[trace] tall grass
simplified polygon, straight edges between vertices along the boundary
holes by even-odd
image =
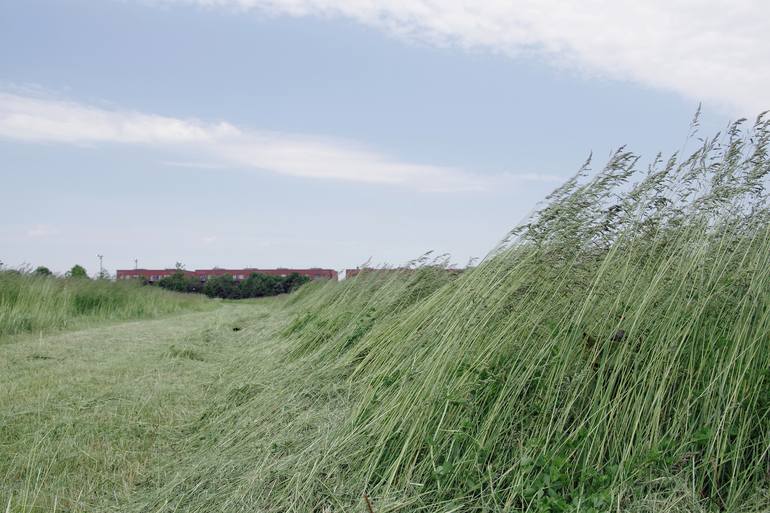
[[[436,259],[430,260],[428,254],[402,268],[369,270],[341,283],[329,282],[303,287],[289,302],[299,313],[283,332],[291,341],[289,354],[294,358],[318,351],[317,357],[334,359],[361,340],[375,325],[387,318],[393,318],[411,306],[419,302],[459,276],[459,272],[448,268],[447,262]]]
[[[417,481],[432,490],[432,500],[464,498],[474,504],[525,509],[607,508],[618,501],[642,499],[678,471],[695,500],[735,510],[746,498],[767,487],[770,443],[770,234],[766,191],[768,124],[761,118],[746,137],[737,125],[731,127],[725,140],[711,139],[684,161],[657,162],[635,184],[637,157],[621,149],[593,178],[584,170],[551,197],[551,201],[475,272],[442,291],[385,335],[364,341],[365,358],[353,369],[351,380],[367,388],[355,411],[351,435],[372,449],[360,465],[367,470],[367,482],[390,492]]]
[[[639,156],[621,148],[598,173],[587,163],[524,224],[513,230],[479,267],[454,279],[439,279],[412,300],[409,291],[419,274],[374,273],[345,283],[305,288],[293,301],[297,318],[284,332],[286,348],[273,348],[269,366],[258,363],[258,352],[246,353],[236,375],[270,385],[235,390],[196,427],[197,446],[179,467],[179,477],[137,503],[141,511],[363,511],[362,493],[370,496],[376,512],[393,511],[768,511],[770,482],[770,214],[767,194],[769,123],[762,116],[749,129],[739,120],[723,135],[702,141],[689,157],[656,158],[647,169],[639,169]]]
[[[139,285],[135,283],[42,276],[13,271],[0,272],[0,337],[27,332],[45,332],[79,326],[91,321],[104,320],[116,320],[157,316],[193,308],[205,308],[206,300],[201,297],[178,294]]]

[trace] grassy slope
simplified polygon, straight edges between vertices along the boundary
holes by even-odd
[[[226,304],[214,311],[179,315],[156,321],[136,321],[46,336],[18,336],[0,347],[0,510],[21,511],[79,511],[124,510],[126,498],[139,486],[148,491],[166,480],[174,468],[161,465],[179,459],[191,442],[186,436],[203,411],[210,408],[218,387],[232,384],[225,374],[233,361],[238,359],[244,346],[255,343],[279,321],[271,306],[283,298],[256,303]],[[235,333],[233,327],[244,328]]]
[[[751,381],[758,375],[745,364],[767,367],[767,353],[756,353],[767,341],[759,338],[740,362],[730,363],[728,352],[705,364],[688,348],[677,349],[671,356],[656,354],[657,342],[637,354],[623,349],[615,355],[586,355],[580,332],[558,334],[538,326],[551,315],[581,315],[580,310],[555,304],[551,293],[522,297],[515,282],[528,277],[497,263],[451,281],[435,279],[431,293],[418,302],[405,301],[419,276],[386,276],[305,290],[292,300],[295,316],[283,333],[285,346],[271,349],[271,365],[263,365],[263,346],[248,346],[230,376],[236,382],[196,428],[197,446],[173,463],[179,473],[158,490],[138,490],[136,511],[363,511],[362,493],[372,494],[377,511],[544,511],[553,497],[579,498],[576,511],[661,511],[702,512],[720,509],[713,497],[701,497],[708,470],[702,463],[719,457],[720,434],[703,430],[727,422],[727,431],[739,433],[731,457],[753,447],[753,459],[734,471],[751,473],[735,484],[746,486],[738,506],[728,506],[728,511],[763,511],[768,498],[761,454],[768,449],[767,415],[738,404],[725,411],[721,405],[734,402],[732,387],[743,389],[743,404],[757,400],[768,384]],[[582,324],[594,334],[615,329],[616,313]],[[498,289],[478,285],[511,279],[501,299]],[[516,300],[525,312],[530,321],[510,314]],[[609,466],[625,457],[625,474]],[[525,493],[533,495],[531,504],[514,503]],[[389,315],[395,304],[410,304],[405,310]],[[669,387],[665,382],[690,378],[691,382]],[[682,300],[671,296],[664,310]],[[638,284],[651,282],[649,276],[639,275]],[[766,319],[756,327],[766,334]],[[735,418],[748,414],[748,423]],[[597,366],[585,365],[597,357]]]
[[[238,399],[211,413],[197,431],[201,444],[185,457],[178,476],[156,492],[137,495],[137,511],[153,511],[361,511],[364,491],[374,498],[376,511],[530,511],[534,512],[673,511],[768,511],[770,470],[770,221],[767,186],[770,138],[767,122],[760,121],[748,139],[732,128],[727,139],[709,141],[688,160],[659,161],[648,173],[637,173],[635,155],[620,150],[597,175],[580,174],[551,197],[551,202],[514,235],[511,243],[477,269],[411,298],[421,288],[409,273],[308,289],[292,300],[297,315],[285,333],[287,347],[280,370],[249,367],[260,355],[249,349],[235,375],[269,384],[231,391]]]

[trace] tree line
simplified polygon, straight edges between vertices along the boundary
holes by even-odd
[[[238,281],[234,279],[232,275],[222,275],[209,278],[205,283],[201,283],[197,277],[185,275],[183,266],[178,263],[176,272],[172,275],[161,278],[156,284],[160,287],[172,291],[188,293],[202,293],[209,297],[216,297],[226,299],[241,299],[271,296],[292,292],[311,279],[295,272],[285,276],[275,276],[254,272],[244,280]],[[86,269],[80,265],[75,265],[61,276],[68,278],[89,279]],[[29,268],[20,270],[9,269],[8,272],[28,273],[40,276],[54,276],[53,272],[45,266],[39,266],[33,270]],[[109,275],[106,271],[96,277],[98,279],[109,279]],[[144,279],[144,285],[151,284]]]
[[[285,276],[275,276],[258,273],[253,273],[243,280],[237,281],[230,275],[224,275],[212,277],[202,284],[197,277],[187,276],[180,270],[173,274],[162,278],[156,284],[162,288],[178,292],[193,293],[202,293],[210,297],[216,297],[226,299],[240,299],[270,296],[291,292],[311,279],[295,272]]]

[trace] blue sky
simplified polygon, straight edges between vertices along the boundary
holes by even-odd
[[[8,0],[0,6],[0,260],[7,266],[43,264],[62,272],[77,262],[95,272],[98,254],[104,254],[107,269],[131,267],[136,257],[142,267],[166,267],[182,260],[188,267],[293,266],[353,267],[367,260],[399,264],[428,250],[451,253],[458,264],[483,255],[593,151],[598,167],[614,147],[625,144],[647,156],[680,150],[697,103],[704,102],[703,130],[711,134],[739,115],[756,115],[766,102],[768,73],[751,61],[769,56],[766,31],[754,21],[765,6],[746,1],[728,15],[704,15],[688,1],[641,12],[585,3],[596,16],[557,7],[555,0],[475,3],[452,0],[440,8],[429,2],[308,0]]]

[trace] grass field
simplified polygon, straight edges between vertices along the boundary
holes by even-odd
[[[385,269],[340,282],[310,283],[292,295],[250,302],[216,303],[217,309],[53,334],[21,334],[0,345],[0,494],[9,511],[250,512],[579,512],[764,513],[770,511],[770,208],[766,186],[769,168],[770,125],[761,119],[749,131],[735,124],[724,137],[707,140],[688,158],[659,159],[647,170],[638,170],[638,157],[622,149],[597,173],[585,166],[476,268],[458,272],[426,257],[402,269]]]
[[[226,304],[213,311],[189,313],[152,321],[134,321],[45,336],[24,335],[0,346],[0,496],[9,511],[123,511],[136,489],[152,489],[171,477],[169,463],[180,459],[193,442],[188,437],[201,415],[216,403],[217,391],[232,386],[226,372],[248,345],[252,345],[282,317],[274,315],[270,300],[262,303]]]

